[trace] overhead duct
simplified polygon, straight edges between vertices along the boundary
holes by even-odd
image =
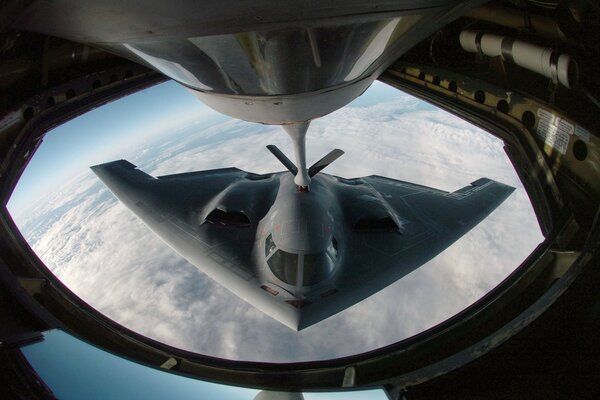
[[[561,30],[558,24],[553,18],[543,15],[529,13],[523,10],[510,7],[497,3],[488,3],[470,11],[467,16],[476,20],[489,22],[520,31],[533,31],[537,35],[552,40],[568,41],[567,37]]]
[[[579,69],[575,59],[569,55],[560,53],[549,48],[535,45],[519,40],[497,35],[467,30],[460,33],[460,41],[462,48],[466,51],[474,53],[481,53],[491,57],[501,56],[505,60],[549,78],[554,82],[559,82],[570,90],[578,84]]]

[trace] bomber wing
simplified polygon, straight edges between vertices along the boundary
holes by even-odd
[[[272,296],[260,288],[260,284],[250,263],[258,223],[268,211],[274,201],[279,185],[278,174],[256,175],[234,168],[228,168],[172,175],[155,178],[145,173],[126,160],[120,160],[91,167],[93,171],[122,203],[126,206],[169,246],[222,286],[252,305],[294,329],[297,325],[297,313],[291,311],[286,304],[273,301]]]
[[[302,308],[299,329],[303,329],[350,307],[395,282],[435,257],[479,223],[503,202],[512,192],[514,188],[486,178],[482,178],[463,188],[451,193],[427,187],[378,176],[369,176],[364,178],[350,179],[335,178],[340,184],[335,184],[337,196],[344,211],[346,234],[339,259],[343,266],[337,273],[335,288],[312,298],[311,303]]]

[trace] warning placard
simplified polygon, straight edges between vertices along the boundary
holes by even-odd
[[[537,112],[538,117],[537,134],[543,139],[545,143],[564,155],[567,151],[570,137],[574,132],[575,128],[570,122],[554,115],[551,111],[539,108]]]

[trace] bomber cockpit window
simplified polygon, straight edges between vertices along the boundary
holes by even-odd
[[[337,256],[337,242],[334,237],[327,248],[324,252],[313,254],[304,254],[303,275],[303,286],[311,286],[316,284],[327,278],[333,271]]]
[[[265,245],[265,256],[267,257],[274,251],[276,247],[275,243],[272,238],[272,235],[270,235],[266,238]]]
[[[278,249],[267,261],[270,268],[277,278],[290,285],[297,285],[298,260],[298,254],[288,253]]]
[[[326,250],[327,253],[331,258],[335,263],[335,261],[337,257],[338,246],[337,241],[335,238],[332,238],[332,240]]]

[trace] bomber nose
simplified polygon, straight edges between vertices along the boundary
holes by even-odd
[[[319,221],[315,222],[309,222],[295,219],[282,222],[280,225],[275,227],[275,233],[279,226],[279,232],[275,239],[280,247],[286,251],[312,253],[322,251],[326,244],[327,240],[327,233],[331,231],[331,227]]]
[[[273,237],[278,246],[285,251],[296,253],[301,252],[314,253],[323,251],[327,244],[333,232],[333,219],[328,213],[322,199],[314,192],[307,193],[294,193],[287,195],[278,202],[278,212],[272,227]]]

